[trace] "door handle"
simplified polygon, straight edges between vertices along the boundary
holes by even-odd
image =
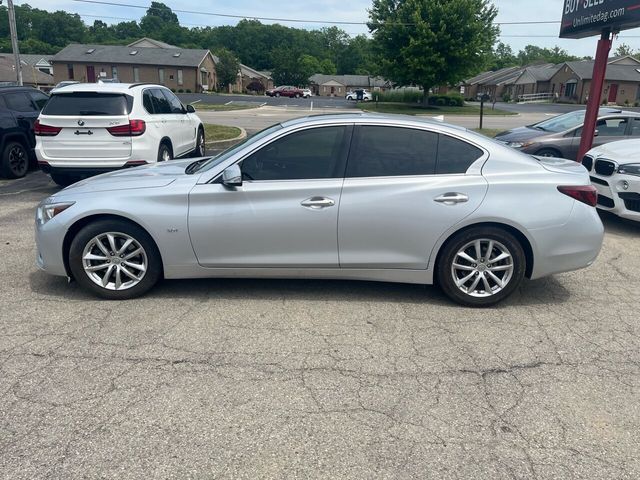
[[[469,198],[467,195],[461,193],[453,192],[448,192],[433,199],[435,202],[442,203],[446,205],[455,205],[459,203],[463,203],[468,202]]]
[[[311,197],[301,202],[302,206],[310,209],[317,210],[333,206],[335,205],[335,201],[333,199],[325,197],[321,197],[315,196],[317,197]]]

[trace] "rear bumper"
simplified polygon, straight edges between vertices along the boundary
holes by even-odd
[[[560,228],[556,227],[532,230],[529,231],[535,241],[537,253],[534,260],[534,268],[531,279],[534,279],[557,273],[572,271],[590,266],[598,256],[601,249],[604,237],[604,228],[596,209],[576,201],[568,222]]]
[[[47,174],[67,175],[77,177],[84,178],[123,169],[135,167],[147,164],[147,162],[136,161],[132,162],[128,162],[123,165],[110,167],[78,167],[56,166],[44,161],[39,161],[38,163],[40,170]]]

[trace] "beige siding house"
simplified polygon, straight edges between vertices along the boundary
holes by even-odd
[[[210,51],[205,49],[183,49],[145,38],[126,46],[70,44],[53,57],[52,61],[55,83],[65,80],[76,80],[82,82],[96,82],[101,78],[114,78],[127,83],[144,82],[161,84],[176,91],[195,92],[214,90],[217,82],[214,58]]]
[[[367,89],[373,91],[385,91],[391,88],[391,83],[379,77],[372,77],[365,75],[333,75],[315,74],[309,78],[310,87],[314,95],[339,97],[344,96],[348,92],[358,88]]]

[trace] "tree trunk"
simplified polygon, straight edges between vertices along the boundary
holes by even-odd
[[[422,103],[424,107],[428,107],[429,90],[426,86],[423,86],[423,92]]]

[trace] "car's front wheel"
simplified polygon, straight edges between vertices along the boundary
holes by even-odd
[[[10,141],[5,145],[0,162],[0,171],[3,177],[8,178],[20,178],[25,176],[29,167],[29,158],[28,151],[22,143],[15,141]]]
[[[276,93],[275,96],[276,97],[280,97],[280,93]]]
[[[205,136],[203,128],[199,128],[198,131],[196,141],[196,146],[193,152],[193,157],[201,157],[205,156],[206,147],[205,142]]]
[[[523,280],[526,268],[526,259],[522,245],[513,235],[506,231],[495,227],[475,227],[459,233],[447,242],[440,256],[437,267],[437,280],[444,293],[457,303],[472,307],[486,307],[496,304],[513,293]]]
[[[160,254],[154,242],[147,232],[135,224],[122,220],[100,220],[85,226],[76,236],[71,243],[69,251],[69,266],[76,281],[84,288],[103,298],[117,300],[130,299],[144,294],[155,285],[162,275],[162,267]]]

